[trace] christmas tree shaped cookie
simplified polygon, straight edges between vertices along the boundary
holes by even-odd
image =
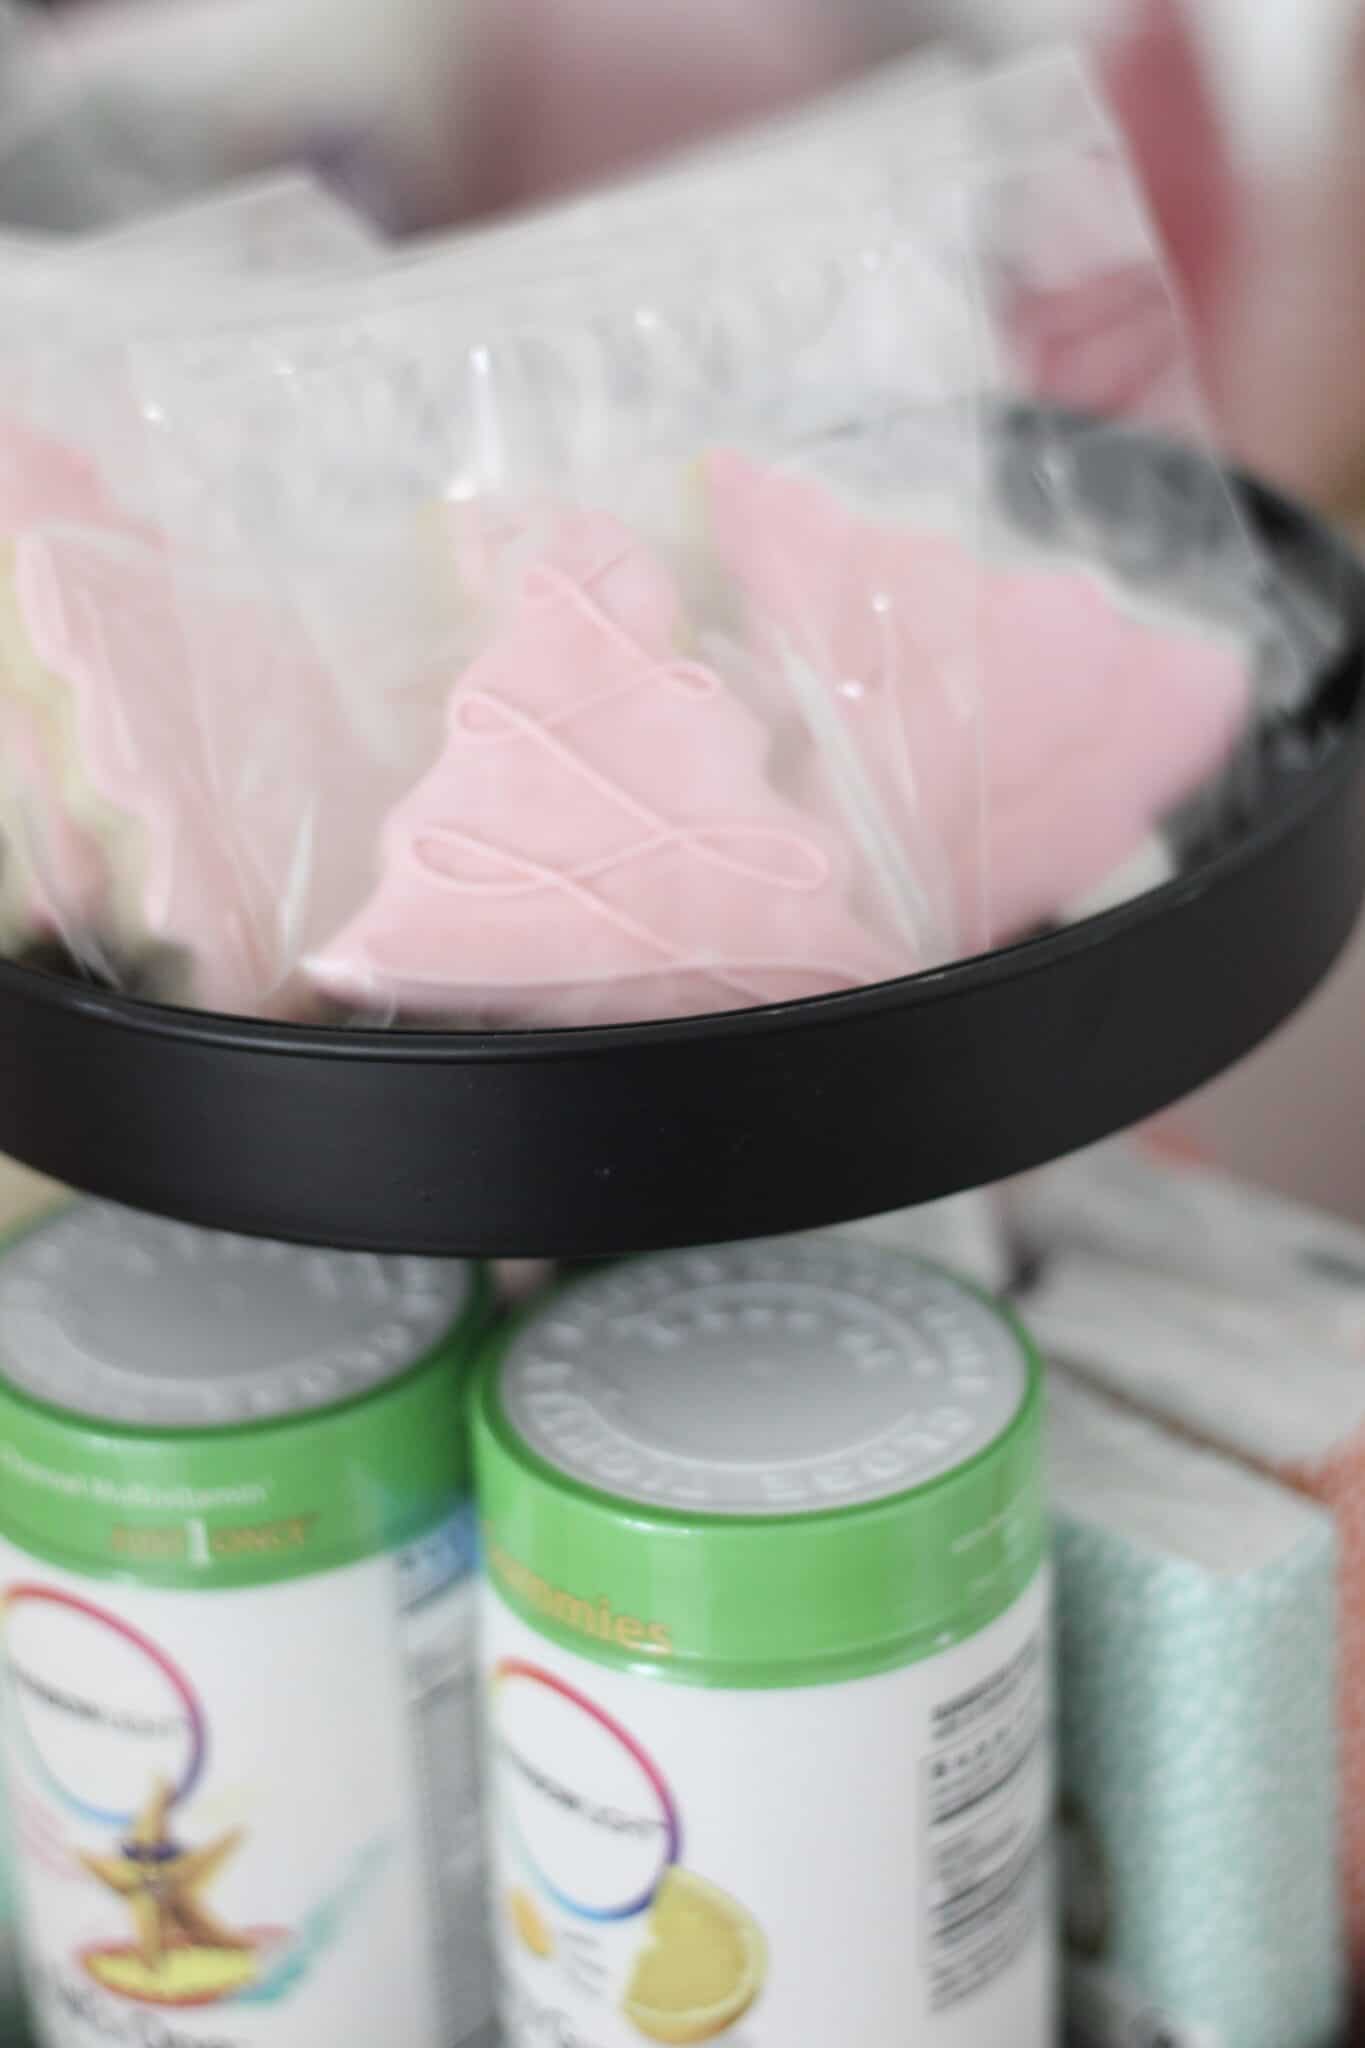
[[[855,861],[839,833],[780,795],[769,780],[765,728],[713,670],[677,652],[678,602],[662,565],[625,530],[600,514],[561,516],[532,560],[520,546],[513,588],[490,639],[453,688],[440,758],[393,810],[383,831],[378,875],[368,901],[307,965],[316,984],[341,1002],[403,1015],[491,1023],[561,1024],[644,1019],[730,1009],[858,985],[907,971],[905,951],[877,937],[854,910]]]

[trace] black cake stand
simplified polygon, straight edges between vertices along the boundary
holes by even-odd
[[[944,1196],[1038,1164],[1146,1117],[1222,1071],[1273,1030],[1321,980],[1348,937],[1365,891],[1365,573],[1342,541],[1273,494],[1240,481],[1232,486],[1263,545],[1286,631],[1316,620],[1312,688],[1265,754],[1253,804],[1213,842],[1191,842],[1180,878],[1105,915],[996,953],[866,990],[741,1013],[643,1026],[491,1034],[303,1028],[169,1009],[13,964],[0,964],[0,1149],[75,1187],[203,1225],[349,1248],[434,1254],[594,1256],[789,1231]],[[1185,531],[1207,469],[1158,442],[1111,436],[1104,461],[1077,467],[1101,538],[1110,505],[1122,501],[1129,552],[1135,504],[1163,546]],[[1028,489],[1027,433],[1013,437],[1015,487]]]

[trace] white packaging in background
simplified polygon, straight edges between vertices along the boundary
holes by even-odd
[[[1069,924],[1104,914],[1171,881],[1179,871],[1178,861],[1162,835],[1154,832],[1120,868],[1109,875],[1096,887],[1067,906],[1061,922]]]
[[[1273,1313],[1266,1298],[1154,1271],[1115,1255],[1079,1251],[1055,1258],[1021,1302],[1021,1313],[1046,1354],[1132,1406],[1179,1429],[1190,1438],[1217,1447],[1264,1468],[1314,1467],[1343,1450],[1365,1423],[1365,1370],[1342,1349],[1334,1349],[1291,1312]]]
[[[1108,1253],[1074,1249],[1053,1256],[1022,1308],[1045,1352],[1121,1400],[1192,1439],[1274,1475],[1321,1503],[1336,1517],[1339,1544],[1338,1709],[1342,1749],[1342,1867],[1349,1951],[1357,1982],[1365,1981],[1365,1371],[1356,1319],[1365,1293],[1348,1263],[1355,1234],[1305,1215],[1303,1237],[1251,1202],[1246,1236],[1232,1232],[1229,1210],[1214,1210],[1228,1235],[1213,1233],[1203,1282]],[[1173,1218],[1159,1213],[1147,1220],[1170,1230]],[[1310,1263],[1301,1264],[1289,1248],[1308,1248]],[[1254,1223],[1266,1230],[1259,1261]],[[1345,1242],[1346,1277],[1334,1277]],[[1186,1219],[1192,1235],[1198,1208]]]
[[[1042,1265],[1076,1252],[1097,1254],[1227,1293],[1229,1314],[1237,1301],[1273,1304],[1281,1325],[1272,1347],[1280,1357],[1290,1328],[1299,1340],[1365,1360],[1365,1229],[1216,1171],[1166,1161],[1128,1141],[1099,1147],[1012,1184],[1003,1194],[1008,1228],[1027,1258]]]
[[[1130,2048],[1159,2042],[1173,2048],[1316,2048],[1339,2035],[1344,1977],[1336,1846],[1340,1791],[1334,1718],[1336,1543],[1331,1517],[1271,1481],[1182,1441],[1054,1371],[1049,1390],[1049,1467],[1055,1528],[1065,1973],[1070,2037],[1082,2048]]]
[[[947,1268],[992,1293],[1004,1293],[1013,1277],[1009,1247],[1003,1228],[996,1190],[982,1189],[836,1226],[821,1235],[850,1238],[919,1256]]]

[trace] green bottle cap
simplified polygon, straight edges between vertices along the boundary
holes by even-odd
[[[83,1574],[191,1588],[260,1584],[322,1571],[412,1540],[451,1514],[469,1488],[465,1369],[488,1322],[487,1288],[478,1269],[464,1264],[309,1250],[195,1229],[95,1203],[77,1203],[19,1238],[0,1258],[0,1531],[25,1553]]]
[[[634,1262],[579,1282],[500,1342],[479,1385],[475,1445],[488,1572],[504,1601],[535,1629],[567,1649],[604,1663],[703,1685],[770,1688],[864,1676],[929,1656],[975,1634],[1011,1606],[1037,1572],[1045,1546],[1039,1360],[1015,1321],[949,1275],[891,1250],[847,1242],[800,1240],[685,1253]]]

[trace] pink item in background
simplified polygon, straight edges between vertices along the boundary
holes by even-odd
[[[1342,1749],[1345,1914],[1349,1949],[1355,1982],[1354,2007],[1358,2022],[1365,2017],[1365,1426],[1361,1427],[1324,1458],[1304,1463],[1280,1463],[1270,1466],[1277,1476],[1329,1509],[1336,1521],[1339,1550],[1339,1676]]]
[[[1238,267],[1222,307],[1216,387],[1226,437],[1238,459],[1290,491],[1358,524],[1365,506],[1365,248],[1361,230],[1365,202],[1365,8],[1351,6],[1345,60],[1336,69],[1334,103],[1325,110],[1317,147],[1307,161],[1266,192],[1250,195],[1244,208]]]
[[[855,11],[811,0],[695,0],[641,10],[632,0],[485,0],[470,12],[467,34],[472,79],[478,87],[463,101],[469,130],[463,198],[466,215],[488,214],[569,191],[810,97],[853,74],[867,55],[867,34]]]
[[[322,165],[392,233],[431,229],[531,202],[630,168],[682,144],[795,103],[851,75],[873,56],[917,38],[920,6],[876,0],[663,0],[645,9],[628,0],[110,0],[59,10],[47,31],[69,83],[157,145],[147,171],[179,193],[243,171],[301,159]]]
[[[1118,29],[1101,50],[1102,76],[1132,150],[1161,244],[1173,268],[1176,287],[1192,327],[1198,365],[1204,368],[1232,261],[1239,215],[1238,181],[1211,86],[1192,39],[1190,21],[1183,0],[1138,0],[1120,12]]]
[[[1011,383],[1019,396],[1203,438],[1202,382],[1211,376],[1226,286],[1232,270],[1239,213],[1237,180],[1181,0],[1133,0],[1115,10],[1117,20],[1099,46],[1100,74],[1134,161],[1131,168],[1116,155],[1098,157],[1088,180],[1083,165],[1037,159],[1010,197],[999,229],[1006,239],[999,255],[1007,304],[1000,310],[1012,344]],[[1133,183],[1145,193],[1151,226],[1132,213]]]
[[[862,927],[850,906],[851,860],[833,832],[779,796],[766,780],[767,734],[715,673],[675,651],[676,599],[662,604],[661,570],[625,531],[594,515],[580,532],[562,532],[553,554],[527,570],[504,622],[452,691],[443,754],[390,816],[383,833],[379,879],[367,903],[306,968],[317,985],[341,1001],[417,1017],[545,1025],[637,1020],[731,1009],[873,982],[906,970],[909,962]]]
[[[1155,1117],[1134,1134],[1134,1141],[1140,1150],[1154,1159],[1166,1162],[1176,1167],[1207,1168],[1211,1163],[1204,1148],[1186,1126],[1181,1112],[1177,1110]]]
[[[1235,2],[1222,8],[1227,33],[1267,47],[1261,61],[1279,67],[1278,38],[1292,36],[1297,46],[1289,73],[1314,70],[1325,32],[1341,53],[1322,64],[1330,88],[1314,118],[1310,144],[1267,166],[1260,148],[1234,153],[1192,32],[1202,0],[1125,0],[1101,52],[1104,80],[1134,155],[1189,323],[1194,356],[1225,448],[1241,465],[1347,520],[1359,521],[1365,496],[1365,267],[1360,225],[1365,201],[1365,154],[1360,141],[1365,103],[1365,9],[1355,0],[1270,9],[1247,8],[1245,24],[1237,23]]]
[[[521,1307],[548,1291],[556,1277],[556,1267],[551,1261],[523,1259],[494,1260],[492,1268],[495,1287],[500,1301],[509,1308]]]
[[[1176,624],[1150,624],[1127,613],[1092,573],[1068,564],[986,564],[958,542],[925,527],[880,525],[862,518],[820,484],[765,468],[727,450],[707,462],[708,505],[717,551],[754,608],[757,635],[779,661],[794,657],[837,683],[834,701],[914,862],[946,851],[960,887],[978,868],[973,830],[982,821],[990,939],[1003,943],[1060,914],[1133,855],[1157,823],[1226,763],[1251,709],[1246,656],[1228,642]],[[975,767],[954,703],[953,684],[977,697],[984,758],[979,806],[970,783]]]

